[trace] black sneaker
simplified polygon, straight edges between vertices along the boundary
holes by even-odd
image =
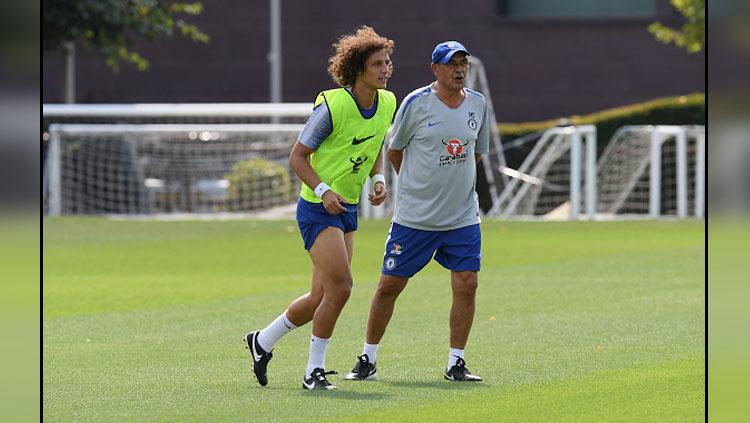
[[[452,381],[470,381],[475,382],[484,380],[480,376],[472,374],[465,366],[465,362],[462,358],[458,358],[457,362],[449,369],[444,372],[444,379]]]
[[[336,389],[336,386],[328,381],[327,382],[326,375],[333,374],[337,374],[337,371],[330,371],[326,372],[323,368],[319,368],[314,369],[309,378],[303,378],[303,388],[310,390],[331,390]]]
[[[258,382],[261,386],[266,386],[268,382],[267,375],[267,365],[273,356],[271,352],[266,352],[259,344],[257,340],[260,331],[254,331],[245,335],[246,348],[250,350],[252,362],[251,368]]]
[[[358,360],[351,372],[346,375],[345,378],[347,380],[375,380],[377,377],[377,372],[376,368],[375,363],[370,363],[368,354],[364,354],[359,356],[358,355]]]

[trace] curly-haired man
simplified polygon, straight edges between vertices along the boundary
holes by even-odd
[[[370,27],[362,26],[353,33],[343,36],[334,44],[335,52],[329,60],[328,72],[340,87],[321,92],[316,98],[312,113],[291,152],[288,162],[303,183],[297,207],[297,221],[304,243],[313,263],[311,290],[293,301],[288,308],[264,329],[248,333],[244,338],[252,357],[253,371],[260,385],[267,385],[267,368],[274,346],[286,333],[313,320],[308,363],[303,382],[304,389],[336,389],[325,377],[332,372],[325,372],[325,354],[338,317],[349,297],[352,287],[351,264],[353,249],[353,235],[357,228],[357,206],[366,178],[370,176],[375,191],[368,196],[373,205],[381,205],[388,193],[380,170],[382,166],[381,152],[384,139],[395,114],[396,100],[394,94],[384,89],[393,69],[390,58],[395,42],[379,35]]]

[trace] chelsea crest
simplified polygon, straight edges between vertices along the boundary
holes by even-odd
[[[476,130],[478,125],[477,126],[477,122],[475,118],[475,114],[474,112],[470,112],[469,115],[469,119],[467,123],[469,128],[473,130]]]

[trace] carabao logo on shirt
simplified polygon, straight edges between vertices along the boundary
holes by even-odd
[[[447,155],[441,155],[439,159],[439,166],[444,166],[460,164],[465,162],[469,154],[464,152],[464,148],[469,144],[469,140],[462,141],[458,139],[448,139],[450,140],[441,139],[442,143],[446,146]]]

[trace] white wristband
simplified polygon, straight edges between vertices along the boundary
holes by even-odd
[[[371,180],[373,187],[376,183],[380,182],[384,184],[382,185],[385,185],[385,179],[384,175],[380,174],[376,174],[376,175],[371,176]]]
[[[327,191],[331,189],[325,182],[320,182],[314,190],[314,192],[317,197],[322,199],[323,194]]]

